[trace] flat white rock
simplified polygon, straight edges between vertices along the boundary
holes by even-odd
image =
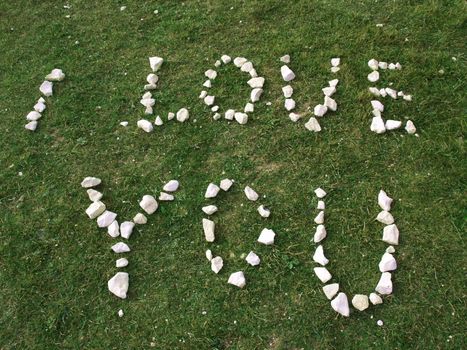
[[[243,288],[246,284],[246,280],[243,272],[241,271],[239,271],[231,274],[228,280],[228,283],[236,286],[240,288]]]
[[[163,62],[163,58],[155,56],[156,57],[151,57],[149,58],[150,66],[153,72],[154,72],[158,71],[161,66]]]
[[[177,121],[182,122],[184,122],[189,119],[189,113],[187,109],[186,108],[182,108],[176,113],[176,117]]]
[[[391,213],[383,210],[377,215],[376,220],[384,224],[389,225],[394,223],[394,219]]]
[[[203,86],[207,88],[211,88],[212,87],[212,83],[211,80],[207,79],[209,80],[206,80],[203,84]]]
[[[215,70],[211,69],[208,70],[204,73],[207,78],[211,80],[214,80],[217,76],[217,72]]]
[[[176,180],[170,180],[170,181],[166,183],[163,187],[163,190],[167,192],[174,192],[178,190],[179,186],[179,182]]]
[[[81,186],[84,188],[89,188],[97,186],[101,183],[101,179],[94,177],[85,177],[81,183]]]
[[[380,190],[380,191],[378,194],[378,204],[381,208],[382,209],[386,211],[390,211],[391,209],[391,205],[393,201],[393,199],[389,197],[385,191],[384,190]]]
[[[226,55],[222,55],[221,57],[221,61],[225,64],[230,63],[232,59],[231,58],[230,56]]]
[[[393,130],[397,129],[401,127],[402,123],[401,121],[393,120],[387,120],[385,124],[385,125],[386,130]]]
[[[121,258],[116,260],[116,267],[119,268],[125,267],[128,266],[129,263],[127,259],[125,258]]]
[[[370,130],[375,133],[380,134],[384,133],[386,130],[384,120],[380,117],[373,117],[372,120],[372,122],[370,126]]]
[[[324,104],[328,109],[332,111],[336,111],[337,109],[337,102],[335,100],[328,96],[325,96],[324,99]]]
[[[375,289],[375,291],[382,295],[388,295],[392,293],[393,285],[392,286],[391,273],[389,272],[383,272],[379,281]]]
[[[203,226],[203,229],[205,236],[206,241],[210,242],[214,242],[215,238],[215,231],[214,233],[215,228],[215,224],[213,221],[203,218],[202,222]]]
[[[53,95],[53,83],[51,82],[46,80],[41,84],[39,89],[42,94],[47,97],[49,97]]]
[[[369,302],[368,297],[367,295],[360,294],[356,294],[352,299],[352,304],[357,310],[362,311],[366,310],[369,306]]]
[[[322,289],[328,300],[330,300],[338,293],[339,289],[339,284],[337,283],[331,283],[333,284],[324,285]]]
[[[205,194],[205,198],[212,198],[216,197],[218,193],[220,190],[219,186],[215,185],[217,184],[210,183],[207,188]]]
[[[97,218],[97,221],[98,227],[102,228],[107,227],[116,219],[117,215],[116,213],[106,210]]]
[[[329,96],[330,97],[336,92],[336,88],[335,87],[329,86],[330,87],[326,87],[322,89],[323,92],[325,96]]]
[[[341,292],[342,293],[339,293],[335,299],[331,301],[331,307],[338,313],[346,317],[348,317],[350,313],[350,311],[348,301],[346,294]]]
[[[369,74],[368,73],[367,79],[371,82],[375,82],[379,80],[379,73],[378,71],[374,71]]]
[[[92,189],[88,189],[87,192],[89,198],[92,202],[96,202],[100,200],[103,196],[103,194],[102,193],[91,188]]]
[[[65,77],[65,75],[61,69],[55,68],[45,77],[45,80],[57,82],[55,81],[62,81]]]
[[[91,203],[87,209],[86,208],[86,213],[90,219],[94,219],[96,218],[103,213],[106,209],[106,207],[104,203],[100,201],[96,201],[96,202]]]
[[[338,67],[340,64],[340,58],[332,58],[331,61],[331,66],[334,67]]]
[[[386,89],[383,88],[379,90],[379,94],[383,97],[386,97],[387,95]]]
[[[332,277],[332,276],[328,270],[324,267],[315,267],[314,270],[315,273],[322,283],[327,283]]]
[[[200,99],[204,99],[207,95],[207,91],[203,90],[203,92],[202,90],[199,96]]]
[[[318,188],[314,190],[315,195],[319,198],[320,198],[320,199],[325,197],[327,193],[321,188]]]
[[[399,237],[399,231],[396,225],[392,224],[387,226],[383,229],[383,236],[382,240],[387,243],[393,245],[398,245]]]
[[[120,233],[123,238],[128,239],[129,239],[133,231],[135,224],[134,222],[130,221],[124,221],[120,226]]]
[[[258,75],[255,69],[254,68],[250,70],[249,73],[252,78],[254,78],[258,77]]]
[[[235,112],[234,117],[237,122],[242,125],[246,124],[248,120],[248,115],[245,113],[239,112]]]
[[[261,216],[265,218],[268,218],[270,215],[270,210],[264,207],[264,205],[260,205],[257,210],[260,215]]]
[[[242,65],[246,62],[247,62],[247,59],[243,57],[236,57],[233,62],[236,67],[241,68]]]
[[[391,254],[395,253],[395,248],[392,246],[390,246],[386,248],[386,253],[390,253]]]
[[[233,120],[234,118],[235,112],[236,111],[232,109],[228,109],[225,113],[224,115],[225,119],[229,120]]]
[[[149,84],[154,85],[158,82],[159,78],[156,74],[152,73],[148,74],[146,79],[148,83]]]
[[[163,125],[163,122],[161,118],[159,117],[161,116],[157,116],[154,123],[156,126],[160,126]]]
[[[287,86],[282,87],[282,91],[285,98],[289,98],[291,97],[293,93],[293,89],[291,85],[287,85]]]
[[[174,200],[174,196],[171,194],[169,194],[164,192],[160,192],[159,198],[157,198],[161,201],[172,201]]]
[[[294,109],[296,105],[295,101],[291,98],[289,98],[285,100],[284,106],[287,111],[290,111]]]
[[[252,266],[256,266],[260,264],[260,260],[259,256],[252,251],[251,250],[245,259],[249,265],[250,264]]]
[[[385,88],[385,90],[388,96],[389,95],[391,98],[396,99],[397,99],[397,91],[391,88]]]
[[[211,259],[211,270],[217,274],[222,269],[223,265],[223,259],[219,256],[217,256]]]
[[[316,228],[315,234],[314,235],[314,239],[313,239],[315,243],[319,243],[320,242],[326,237],[327,233],[324,225],[318,225]]]
[[[280,59],[280,61],[287,64],[290,63],[290,55],[287,54],[287,55],[282,56]]]
[[[248,61],[244,63],[240,68],[242,72],[246,72],[248,73],[252,70],[254,69],[252,62]]]
[[[316,217],[315,216],[314,222],[317,224],[324,224],[324,211],[320,211]]]
[[[158,204],[155,198],[151,195],[144,195],[139,203],[140,207],[148,214],[150,215],[154,213],[158,208]]]
[[[149,121],[145,119],[140,119],[142,120],[138,120],[137,125],[137,127],[143,130],[148,133],[152,132],[154,128],[152,123]]]
[[[384,112],[384,106],[380,101],[376,100],[372,100],[371,103],[373,110],[379,110],[380,112]]]
[[[202,210],[205,214],[210,215],[211,215],[218,211],[218,210],[217,206],[213,205],[210,205],[202,207]]]
[[[302,115],[292,112],[290,113],[289,114],[289,119],[294,122],[296,122],[301,119]],[[306,128],[306,123],[305,126]]]
[[[141,213],[139,213],[134,216],[133,221],[135,224],[139,224],[140,225],[145,224],[147,223],[147,219],[145,215]]]
[[[274,231],[270,229],[264,228],[261,232],[259,237],[257,241],[260,243],[267,245],[271,245],[274,244],[275,235]]]
[[[229,179],[222,179],[220,183],[220,188],[224,191],[228,191],[233,184],[233,180]]]
[[[380,96],[380,92],[378,88],[374,87],[369,87],[369,92],[375,96],[378,97]]]
[[[388,63],[386,62],[378,62],[378,66],[380,69],[384,69],[383,70],[388,68]]]
[[[321,117],[325,115],[328,109],[327,106],[326,106],[322,104],[319,104],[314,107],[314,115],[318,117]]]
[[[204,103],[208,106],[210,106],[214,104],[215,100],[215,96],[209,95],[207,95],[204,99]]]
[[[35,121],[39,120],[42,116],[40,113],[34,110],[34,111],[29,112],[26,117],[27,120],[30,121]]]
[[[317,205],[317,209],[320,210],[324,210],[325,208],[325,202],[323,200],[319,200]]]
[[[259,88],[255,88],[251,91],[250,96],[250,98],[251,102],[255,102],[259,101],[261,94],[262,96],[263,90],[264,89]]]
[[[340,71],[340,67],[331,67],[331,72],[334,73],[338,73],[336,72]]]
[[[256,78],[252,78],[247,82],[250,87],[253,88],[262,88],[264,84],[265,80],[263,77],[254,77]]]
[[[339,79],[334,79],[328,82],[329,86],[334,87],[336,87],[339,81]]]
[[[375,293],[370,293],[369,298],[370,302],[374,305],[382,304],[383,302],[382,298],[379,295]]]
[[[251,188],[252,187],[247,186],[244,188],[244,192],[247,198],[251,201],[256,201],[259,197],[258,193]]]
[[[384,253],[379,264],[379,268],[380,272],[384,272],[393,271],[397,269],[397,264],[396,260],[393,255],[388,253]]]
[[[213,257],[212,252],[209,248],[207,251],[206,249],[205,255],[208,261],[211,261]]]
[[[281,68],[281,74],[284,81],[290,81],[294,79],[295,78],[295,74],[294,73],[287,65],[283,65]]]
[[[129,247],[126,243],[120,242],[119,242],[115,244],[110,248],[116,253],[123,253],[130,252],[130,248]]]
[[[372,59],[368,61],[368,67],[372,69],[373,70],[378,70],[379,66],[379,62],[377,60],[373,59]]]
[[[317,119],[313,117],[310,117],[310,118],[306,124],[305,123],[305,128],[310,131],[318,132],[321,131],[321,128],[319,123]]]
[[[314,255],[313,256],[313,260],[317,263],[323,266],[327,265],[329,261],[326,257],[325,258],[323,247],[324,246],[320,245],[316,248]]]
[[[108,233],[111,237],[115,238],[119,236],[120,234],[119,225],[117,221],[115,220],[106,228],[108,229]]]
[[[108,282],[108,287],[109,291],[118,297],[126,300],[129,283],[129,277],[128,273],[124,272],[117,272]]]
[[[244,112],[247,113],[254,112],[254,107],[253,103],[248,103],[245,105]]]
[[[25,128],[26,129],[30,131],[35,131],[38,125],[38,122],[36,121],[31,121],[24,126]]]

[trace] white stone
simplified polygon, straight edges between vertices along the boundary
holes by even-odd
[[[128,221],[124,221],[120,226],[120,232],[122,237],[126,239],[129,239],[133,231],[135,224],[134,222]]]
[[[152,115],[153,113],[153,108],[151,106],[147,106],[144,113],[146,114],[144,115]]]
[[[106,228],[108,229],[108,233],[111,237],[115,238],[119,236],[120,234],[119,225],[117,221],[115,220]]]
[[[32,121],[30,122],[25,125],[25,129],[32,131],[35,131],[38,125],[38,122],[36,121]]]
[[[328,82],[328,83],[330,87],[336,87],[339,81],[339,79],[334,79]]]
[[[247,59],[243,57],[236,57],[233,62],[235,66],[239,68],[246,62],[247,62]]]
[[[320,245],[316,248],[314,255],[313,256],[313,260],[317,263],[323,266],[327,265],[329,261],[326,257],[325,258],[323,247],[324,246]]]
[[[155,56],[156,57],[151,57],[149,58],[150,66],[153,72],[154,72],[158,71],[161,66],[163,62],[163,58]]]
[[[401,127],[402,123],[401,121],[393,120],[387,120],[385,124],[385,125],[386,130],[393,130],[397,129]]]
[[[392,286],[391,273],[389,272],[383,272],[379,281],[375,289],[375,291],[382,295],[388,295],[392,293],[393,285]]]
[[[294,122],[297,122],[300,118],[301,120],[302,115],[292,112],[290,113],[289,114],[289,119]]]
[[[314,115],[318,117],[321,117],[325,115],[328,109],[327,106],[320,104],[319,104],[314,107]]]
[[[127,259],[125,258],[121,258],[117,260],[116,261],[116,267],[119,268],[126,267],[128,264],[129,263]]]
[[[140,207],[148,214],[150,215],[154,213],[158,208],[158,204],[155,198],[151,195],[144,195],[139,203]]]
[[[384,106],[380,101],[376,100],[372,100],[371,103],[373,110],[379,110],[380,112],[384,112]]]
[[[350,313],[350,311],[348,301],[346,294],[341,292],[342,293],[339,293],[335,299],[331,301],[331,307],[338,313],[346,317],[348,317]]]
[[[406,124],[405,129],[407,132],[407,133],[411,134],[415,134],[416,130],[416,128],[414,124],[411,120],[408,120]]]
[[[290,63],[290,55],[287,54],[287,55],[282,56],[280,59],[280,61],[287,64]]]
[[[245,124],[248,122],[248,115],[245,113],[240,112],[236,112],[234,115],[235,120],[240,124],[244,125]]]
[[[213,221],[203,218],[202,223],[206,241],[210,242],[214,242],[215,238],[215,224]]]
[[[305,128],[310,131],[318,132],[321,131],[321,128],[319,123],[317,119],[313,117],[310,117],[310,118],[306,124],[305,123]]]
[[[403,69],[402,68],[401,64],[398,62],[395,64],[395,68],[399,70]]]
[[[339,289],[339,284],[337,283],[331,283],[333,284],[324,285],[322,289],[328,300],[330,300],[338,293]]]
[[[157,126],[159,126],[163,125],[163,122],[161,118],[159,117],[161,116],[157,116],[155,120],[155,123],[153,123]]]
[[[382,116],[381,111],[376,109],[373,109],[372,112],[373,116],[376,117],[381,118]]]
[[[370,126],[370,130],[375,133],[380,134],[384,133],[386,131],[385,126],[384,120],[380,117],[373,117],[372,120],[372,122]]]
[[[38,103],[45,103],[46,102],[44,98],[42,97],[41,96],[38,100]]]
[[[389,225],[394,223],[394,219],[391,213],[383,210],[377,215],[376,220],[384,224]]]
[[[103,194],[102,193],[97,191],[93,189],[88,189],[87,192],[89,198],[92,202],[96,202],[100,200],[103,196]]]
[[[319,198],[324,198],[327,194],[322,188],[318,188],[314,190],[315,195]]]
[[[252,266],[256,266],[260,264],[260,260],[259,256],[252,251],[251,250],[245,259],[249,265],[250,264]]]
[[[213,205],[210,205],[202,207],[202,210],[205,214],[210,215],[211,215],[218,211],[218,210],[217,206]]]
[[[228,283],[236,286],[240,288],[243,288],[246,284],[246,280],[242,271],[240,271],[231,274],[228,280]]]
[[[380,191],[378,194],[378,204],[381,208],[382,209],[386,211],[390,211],[391,209],[391,205],[393,201],[393,199],[389,197],[385,191],[384,190],[380,190]]]
[[[218,274],[221,269],[222,269],[223,265],[223,259],[219,256],[217,256],[211,259],[211,270],[217,274]]]
[[[199,96],[200,99],[204,99],[207,95],[207,91],[203,90],[203,92],[202,90]]]
[[[287,65],[283,65],[281,68],[281,73],[283,80],[287,82],[292,80],[295,78],[295,74],[294,73]]]
[[[100,201],[96,201],[96,202],[91,203],[87,209],[86,208],[86,213],[90,219],[94,219],[96,218],[103,213],[106,209],[106,207],[104,203]]]
[[[213,116],[213,120],[217,120],[216,121],[220,119],[221,119],[221,114],[219,113],[215,113]]]
[[[397,264],[396,260],[392,254],[388,253],[384,253],[379,264],[379,268],[380,272],[385,272],[392,271],[397,269]]]
[[[170,181],[166,183],[163,187],[163,190],[167,192],[174,192],[178,190],[179,186],[179,182],[176,180],[170,180]]]
[[[145,84],[144,86],[144,90],[147,91],[154,90],[158,87],[157,86],[156,84]]]
[[[383,229],[383,236],[382,240],[387,243],[393,245],[398,245],[399,237],[399,231],[396,225],[392,224],[387,226]]]
[[[149,121],[145,119],[140,119],[142,120],[138,120],[137,125],[137,127],[143,130],[148,133],[152,132],[154,127],[153,128],[153,124]]]
[[[117,215],[116,213],[106,210],[97,218],[97,221],[98,227],[102,228],[107,227],[116,219]]]
[[[368,60],[368,67],[372,69],[373,70],[378,70],[379,66],[379,62],[377,60],[373,59],[372,58],[369,62]]]
[[[169,121],[175,118],[175,114],[173,112],[169,112],[167,118]]]
[[[334,73],[338,73],[336,72],[340,71],[340,67],[331,67],[331,72]]]
[[[221,61],[225,64],[230,63],[232,59],[231,58],[230,56],[226,55],[222,55],[221,57]]]
[[[386,253],[390,253],[391,254],[395,253],[395,248],[392,246],[390,246],[386,248]]]
[[[214,104],[215,100],[215,96],[209,95],[207,95],[204,99],[204,103],[208,106],[210,106]]]
[[[53,95],[53,83],[51,82],[46,80],[41,84],[39,89],[42,94],[47,97],[49,97]]]
[[[233,120],[234,118],[235,112],[236,111],[232,109],[228,109],[225,113],[224,115],[225,119],[229,120]]]
[[[315,273],[322,283],[327,283],[332,277],[329,271],[324,267],[315,267],[314,270]]]
[[[397,96],[402,97],[404,96],[404,92],[402,91],[398,91],[397,94]]]
[[[176,117],[177,121],[182,122],[184,122],[189,119],[189,112],[186,108],[182,108],[177,112]]]
[[[268,218],[270,215],[270,210],[264,207],[264,205],[260,205],[257,209],[257,210],[260,215],[261,216],[265,218]]]
[[[379,90],[379,92],[382,97],[386,97],[387,96],[387,92],[386,92],[385,88],[383,88]]]
[[[391,98],[396,99],[397,99],[397,91],[391,88],[385,88],[385,90],[388,96],[389,95]]]
[[[314,222],[317,224],[324,224],[324,211],[320,211],[316,217],[315,216]]]
[[[57,81],[62,81],[65,77],[65,75],[61,69],[55,68],[45,77],[45,80],[56,82]]]
[[[101,183],[101,179],[94,177],[85,177],[81,183],[81,186],[84,188],[89,188],[97,186]]]
[[[253,64],[249,61],[248,61],[244,63],[240,68],[242,72],[247,72],[247,73],[251,71],[253,68],[254,70]]]
[[[405,101],[412,101],[412,95],[404,95],[403,98]]]
[[[213,112],[217,112],[219,110],[219,106],[217,105],[216,105],[212,107],[211,110]]]
[[[204,72],[205,75],[208,79],[213,80],[217,77],[217,72],[215,70],[211,69],[208,70]]]
[[[116,253],[123,253],[130,252],[130,248],[129,247],[126,243],[120,242],[119,242],[115,244],[110,248]]]
[[[250,70],[249,73],[252,78],[254,78],[258,77],[258,75],[255,69],[254,68]]]
[[[293,89],[291,85],[287,85],[287,86],[282,87],[282,91],[285,98],[289,98],[291,97],[293,93]]]
[[[171,194],[166,193],[164,192],[160,192],[160,194],[158,198],[161,201],[172,201],[174,200],[174,196]]]
[[[244,188],[244,192],[247,198],[251,201],[256,201],[259,197],[258,193],[254,191],[251,187],[247,186]]]
[[[384,70],[385,69],[389,68],[388,67],[388,63],[386,62],[379,62],[378,65],[379,68]]]
[[[254,112],[254,105],[252,103],[248,103],[245,105],[244,112],[247,113]]]
[[[370,302],[374,305],[382,304],[383,302],[382,298],[379,295],[375,293],[370,293],[369,298]]]
[[[139,213],[135,215],[133,219],[133,222],[136,224],[142,225],[147,223],[147,219],[145,215],[141,213]]]
[[[396,65],[393,63],[389,63],[388,68],[391,70],[395,70],[396,69]]]
[[[35,111],[32,111],[27,114],[26,119],[29,121],[35,121],[39,120],[42,116],[39,112]]]
[[[234,181],[226,178],[226,179],[221,180],[220,184],[220,188],[224,191],[228,191],[233,184]]]
[[[122,125],[120,126],[127,127],[129,123],[127,122],[129,121],[123,121],[118,124]]]
[[[290,98],[289,98],[285,100],[284,106],[287,111],[290,111],[294,109],[296,104],[294,100]]]
[[[252,78],[247,82],[250,87],[253,88],[262,88],[264,84],[265,80],[263,77],[254,77],[256,78]]]
[[[368,296],[361,294],[356,294],[352,299],[352,304],[357,310],[362,311],[366,310],[369,306],[369,303]]]
[[[109,291],[118,297],[126,300],[129,283],[129,277],[128,273],[124,272],[117,272],[108,282],[108,287]]]
[[[154,85],[158,82],[159,78],[156,74],[152,73],[150,73],[149,75],[148,73],[146,80],[148,83],[149,84]]]
[[[336,92],[336,88],[335,87],[329,86],[330,87],[326,87],[322,89],[323,92],[325,96],[329,96],[330,97]]]
[[[274,231],[270,229],[264,228],[261,232],[259,237],[257,241],[260,243],[267,245],[271,245],[274,244],[275,235]]]
[[[212,83],[211,80],[207,79],[209,80],[206,80],[203,84],[203,86],[207,88],[211,88],[212,87]]]
[[[250,98],[251,102],[255,102],[259,101],[261,94],[262,96],[263,91],[264,90],[260,88],[256,88],[252,90],[250,94]]]
[[[334,67],[338,67],[340,64],[340,58],[332,58],[331,61],[331,66]]]
[[[335,100],[328,96],[325,96],[324,99],[324,104],[328,109],[332,111],[336,111],[337,109],[337,104]]]
[[[317,209],[320,210],[324,210],[325,208],[325,202],[321,200],[319,200],[317,205]]]
[[[35,107],[33,107],[36,112],[41,113],[46,109],[46,105],[45,104],[41,102],[37,102],[34,106]]]
[[[205,198],[212,198],[216,197],[220,189],[216,184],[210,183],[207,188],[205,194]]]
[[[378,97],[380,96],[380,92],[378,88],[374,87],[369,87],[369,92],[375,96]]]
[[[314,235],[314,239],[313,239],[315,243],[319,243],[320,242],[326,237],[327,233],[324,225],[321,224],[316,227],[316,230]]]
[[[375,82],[379,80],[379,73],[378,71],[374,71],[369,74],[368,73],[367,79],[371,82]]]
[[[209,248],[207,251],[206,249],[205,255],[208,261],[211,261],[213,257],[212,252]]]

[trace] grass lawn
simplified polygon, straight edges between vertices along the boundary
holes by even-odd
[[[462,1],[357,1],[353,0],[253,1],[25,1],[0,1],[0,349],[466,349],[465,241],[466,175],[464,144],[466,100],[466,4]],[[394,293],[381,304],[343,318],[332,310],[313,271],[315,198],[313,190],[321,185],[326,191],[326,253],[334,280],[348,296],[371,293],[380,276],[377,265],[387,245],[380,240],[383,225],[376,222],[378,191],[383,187],[396,202],[392,211],[402,235],[395,255],[399,265],[394,277]],[[101,177],[105,204],[119,215],[120,221],[131,219],[139,210],[138,201],[145,194],[157,194],[167,180],[178,178],[182,184],[174,203],[165,203],[131,236],[129,259],[130,286],[128,299],[122,301],[107,291],[107,280],[117,272],[111,245],[117,242],[84,215],[89,201],[79,182],[86,176]],[[247,57],[266,80],[265,91],[247,125],[212,120],[210,111],[198,98],[205,74],[222,54]],[[384,71],[377,87],[393,82],[393,87],[414,95],[411,103],[383,99],[386,118],[414,120],[419,138],[400,130],[380,136],[370,132],[371,112],[367,62],[370,58],[403,64],[402,71]],[[341,79],[335,96],[339,110],[321,119],[322,133],[305,131],[304,120],[292,124],[283,106],[279,56],[291,54],[297,110],[302,112],[322,101],[322,89],[334,77]],[[156,97],[155,117],[187,106],[191,115],[188,123],[167,122],[149,135],[135,127],[145,108],[139,102],[149,69],[148,56],[164,56]],[[212,89],[222,110],[243,107],[250,95],[246,75],[232,66],[221,67]],[[40,96],[38,88],[47,72],[61,67],[67,78],[56,86],[35,134],[24,130],[25,116]],[[218,241],[210,245],[203,239],[201,206],[215,202]],[[226,177],[237,180],[233,188],[213,202],[202,198],[208,183]],[[273,212],[269,219],[260,219],[254,203],[246,202],[242,190],[247,184],[256,189]],[[219,276],[212,273],[203,251],[210,248],[226,262]],[[278,233],[274,247],[259,246],[255,239],[265,226]],[[229,273],[244,269],[248,285],[242,290],[226,283]],[[263,258],[260,267],[247,267],[241,256],[253,249]],[[341,57],[341,71],[335,75],[329,72],[331,57]],[[126,129],[118,125],[123,119],[131,123]],[[126,312],[123,318],[116,317],[120,307]]]

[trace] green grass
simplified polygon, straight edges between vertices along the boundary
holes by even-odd
[[[1,1],[0,6],[0,304],[0,349],[147,349],[152,341],[160,349],[465,349],[465,180],[465,65],[466,7],[463,1],[184,1],[69,1],[71,10],[63,10],[64,1]],[[348,295],[371,292],[379,277],[377,264],[386,246],[380,241],[382,225],[375,223],[377,193],[381,187],[397,200],[393,212],[401,232],[394,294],[378,306],[342,319],[333,312],[312,269],[315,204],[313,190],[320,185],[327,190],[327,238],[325,245],[331,272]],[[138,210],[138,201],[145,193],[157,193],[166,181],[177,177],[182,184],[175,203],[164,204],[131,238],[129,298],[122,302],[108,292],[106,282],[117,270],[109,247],[115,242],[83,213],[89,202],[79,182],[90,174],[103,179],[104,202],[123,219],[130,219]],[[198,98],[206,71],[223,53],[250,58],[266,81],[265,93],[246,126],[211,121],[211,114]],[[298,76],[293,83],[298,109],[303,110],[322,101],[321,87],[334,76],[329,72],[330,57],[342,57],[337,98],[339,111],[322,119],[323,131],[316,135],[289,121],[283,106],[278,58],[288,52],[293,57],[290,66]],[[415,96],[412,103],[386,100],[385,118],[411,118],[419,130],[420,138],[397,132],[379,136],[369,132],[370,112],[366,62],[371,58],[402,63],[403,71],[384,72],[380,86],[389,83]],[[134,127],[144,110],[139,101],[152,54],[164,57],[156,99],[156,116],[188,106],[191,116],[188,124],[168,123],[150,135]],[[203,196],[207,184],[227,176],[236,179],[236,186],[217,200],[219,237],[212,249],[227,261],[219,276],[213,274],[203,254],[207,246],[201,228]],[[248,99],[247,79],[232,67],[221,68],[213,88],[222,109],[242,107]],[[67,80],[56,85],[36,134],[24,131],[25,117],[39,96],[38,88],[44,77],[54,67],[63,68]],[[273,214],[269,220],[260,220],[252,203],[246,203],[240,189],[248,183],[265,196]],[[277,243],[273,248],[257,246],[255,239],[265,225],[277,231]],[[226,284],[229,273],[244,268],[249,282],[243,291]],[[246,267],[240,256],[253,248],[263,257],[259,268]],[[122,119],[130,122],[128,129],[117,126]],[[126,315],[120,320],[115,313],[122,307]],[[376,326],[377,319],[385,320],[384,328]]]

